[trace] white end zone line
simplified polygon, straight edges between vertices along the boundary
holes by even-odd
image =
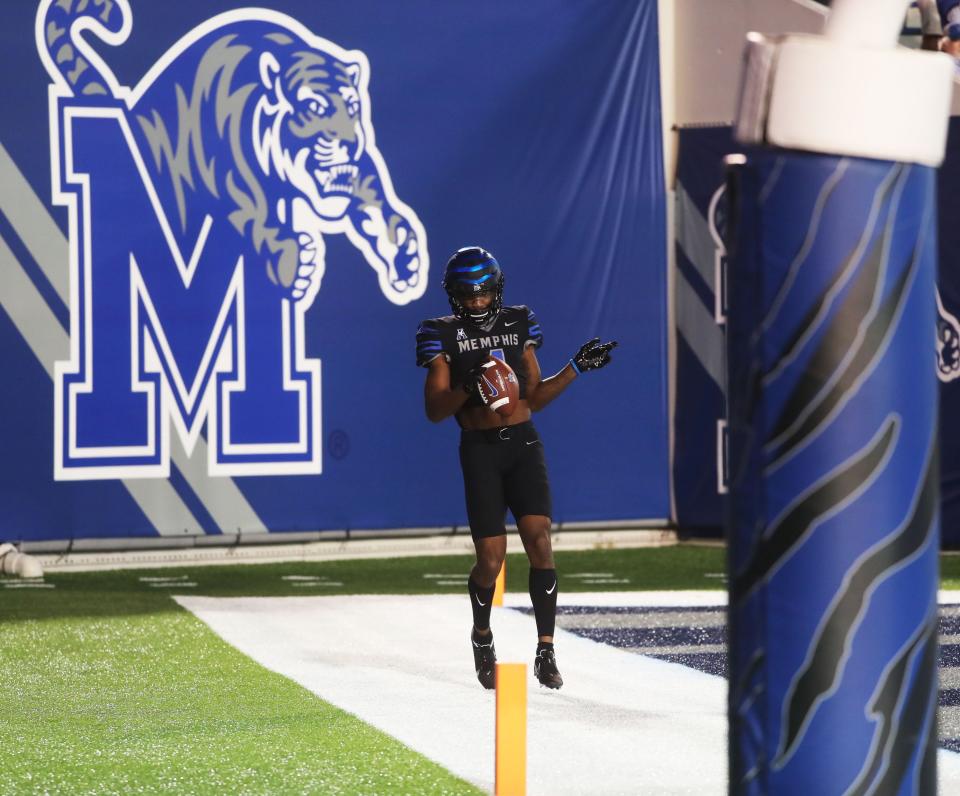
[[[494,785],[494,698],[476,682],[469,640],[470,616],[465,596],[344,596],[325,597],[213,598],[186,595],[175,598],[225,640],[267,668],[291,678],[325,700],[353,714],[463,778],[490,792]],[[507,608],[495,609],[492,621],[499,661],[528,664],[528,793],[532,796],[579,796],[592,793],[726,794],[726,680],[688,668],[616,649],[558,629],[557,656],[567,684],[558,693],[537,687],[531,670],[537,635],[532,617]],[[568,604],[580,603],[580,595],[571,595]]]
[[[494,756],[494,705],[492,692],[485,692],[475,680],[468,637],[470,620],[465,598],[458,595],[362,595],[249,598],[215,598],[187,595],[174,598],[226,641],[262,665],[289,678],[477,786],[492,792]],[[528,595],[507,593],[504,608],[494,610],[492,621],[499,661],[528,664],[528,794],[553,796],[616,793],[694,794],[704,796],[727,793],[726,679],[619,649],[557,629],[557,654],[566,683],[559,693],[538,688],[531,671],[536,631],[531,617],[510,609],[529,606]],[[566,593],[560,604],[596,606],[703,607],[726,605],[725,591],[695,591]],[[938,758],[940,792],[960,792],[960,755],[940,748]],[[940,603],[960,603],[960,592],[940,592]]]

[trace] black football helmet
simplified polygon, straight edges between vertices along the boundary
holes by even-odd
[[[487,250],[474,246],[458,249],[447,263],[442,283],[447,294],[454,316],[463,320],[469,320],[480,326],[485,325],[498,315],[502,307],[504,275],[496,259]],[[460,300],[492,291],[495,296],[490,306],[482,313],[470,313]]]

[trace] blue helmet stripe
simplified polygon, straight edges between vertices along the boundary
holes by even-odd
[[[487,260],[478,264],[467,266],[463,266],[452,268],[451,271],[458,272],[474,272],[482,269],[494,263],[494,260]]]

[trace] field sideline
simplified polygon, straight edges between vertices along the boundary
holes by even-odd
[[[0,581],[0,659],[7,686],[0,691],[0,747],[8,751],[0,793],[283,793],[468,794],[482,791],[380,731],[324,701],[291,680],[267,670],[225,642],[173,600],[173,594],[213,597],[270,597],[345,594],[463,594],[469,556],[443,557],[49,574],[43,582]],[[681,545],[671,547],[557,553],[563,595],[579,592],[695,589],[716,591],[722,598],[724,557],[722,548]],[[525,594],[527,573],[524,556],[508,557],[508,593]],[[945,554],[942,558],[942,588],[960,589],[960,557]],[[469,611],[464,604],[464,626],[469,627]],[[469,651],[464,647],[464,666],[469,668]]]

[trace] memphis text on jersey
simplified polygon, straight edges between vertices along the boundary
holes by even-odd
[[[468,351],[487,350],[501,348],[507,346],[519,346],[519,333],[511,333],[513,334],[493,335],[458,341],[458,348],[460,353]]]

